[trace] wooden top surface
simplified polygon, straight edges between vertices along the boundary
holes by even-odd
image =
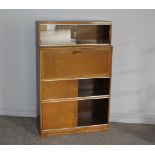
[[[78,25],[83,24],[98,25],[111,25],[112,23],[112,21],[108,20],[99,20],[97,21],[37,21],[38,24],[80,24]]]

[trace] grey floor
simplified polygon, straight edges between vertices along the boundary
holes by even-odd
[[[73,145],[77,144],[87,144],[89,145],[94,144],[98,145],[105,144],[115,145],[120,144],[130,144],[134,145],[139,144],[155,144],[155,125],[130,124],[118,123],[110,123],[111,130],[106,132],[97,132],[87,133],[68,135],[58,136],[47,138],[41,139],[39,136],[38,131],[36,125],[36,119],[34,118],[12,117],[4,116],[0,116],[0,144],[20,144],[27,144],[31,145],[40,144],[49,144],[53,145],[60,144],[66,145],[67,144]]]

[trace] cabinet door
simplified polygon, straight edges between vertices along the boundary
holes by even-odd
[[[111,47],[105,47],[69,47],[49,48],[42,48],[41,51],[41,71],[42,79],[53,79],[68,78],[91,77],[95,77],[110,76],[111,74]]]
[[[41,98],[42,100],[55,99],[66,98],[77,97],[78,95],[78,81],[76,80],[59,80],[57,81],[45,81],[41,82]]]
[[[42,128],[43,130],[54,129],[69,128],[78,126],[77,125],[77,101],[62,101],[60,102],[54,102],[46,103],[42,103]]]

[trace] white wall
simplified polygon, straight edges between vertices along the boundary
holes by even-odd
[[[4,115],[27,116],[36,117],[36,72],[35,67],[36,63],[35,38],[35,20],[61,20],[92,19],[94,20],[107,18],[113,21],[113,39],[112,43],[114,47],[113,54],[113,69],[112,92],[111,115],[111,121],[146,123],[155,123],[155,19],[155,10],[0,10],[0,114]]]

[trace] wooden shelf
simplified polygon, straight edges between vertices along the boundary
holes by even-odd
[[[83,100],[96,99],[103,99],[108,98],[111,96],[109,95],[102,95],[98,96],[94,96],[80,97],[66,98],[54,99],[42,100],[41,103],[45,103],[56,102],[60,102],[65,101],[63,102],[68,101],[76,101]]]
[[[50,82],[55,81],[68,80],[74,80],[87,79],[91,79],[104,78],[111,78],[111,76],[102,76],[98,77],[83,77],[69,78],[62,78],[48,79],[42,79],[41,82],[49,82],[52,81]]]

